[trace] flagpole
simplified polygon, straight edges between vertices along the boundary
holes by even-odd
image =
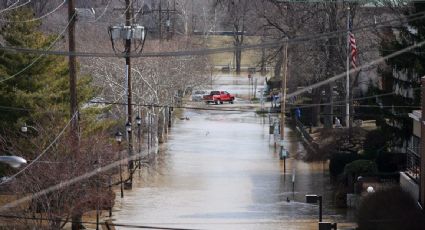
[[[349,35],[350,25],[349,26],[350,20],[350,7],[348,7],[347,10],[347,48],[346,67],[346,71],[347,69],[346,76],[346,120],[346,127],[349,127],[350,111],[349,105],[350,85],[350,77],[349,73],[350,69],[349,65],[350,55],[350,39]]]

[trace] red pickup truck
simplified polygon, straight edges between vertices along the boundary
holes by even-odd
[[[208,103],[223,104],[223,102],[228,102],[231,104],[233,104],[235,97],[229,93],[225,91],[211,91],[209,95],[204,95],[203,98],[204,102],[208,104]]]

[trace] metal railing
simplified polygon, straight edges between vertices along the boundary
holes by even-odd
[[[420,181],[420,157],[414,152],[416,151],[408,147],[408,150],[406,154],[406,166],[405,173],[412,179],[417,183]]]

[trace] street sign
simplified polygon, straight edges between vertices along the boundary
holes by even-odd
[[[280,152],[279,156],[280,154],[280,159],[284,159],[284,158],[288,157],[289,153],[287,150],[282,147],[281,148]]]

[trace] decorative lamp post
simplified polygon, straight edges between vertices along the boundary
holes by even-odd
[[[125,126],[127,132],[130,133],[131,133],[132,129],[132,127],[131,122],[127,122]]]
[[[138,152],[139,156],[138,163],[138,167],[140,170],[141,166],[141,128],[142,120],[139,114],[138,114],[136,118],[136,122],[138,129]],[[140,171],[139,172],[140,174]]]
[[[139,115],[137,115],[136,119],[136,123],[140,128],[142,121],[142,120]]]
[[[121,198],[123,198],[124,197],[123,188],[122,170],[122,162],[120,147],[122,140],[122,133],[118,131],[115,135],[115,140],[117,141],[118,145],[118,152],[120,160],[119,166],[120,176],[120,186]]]

